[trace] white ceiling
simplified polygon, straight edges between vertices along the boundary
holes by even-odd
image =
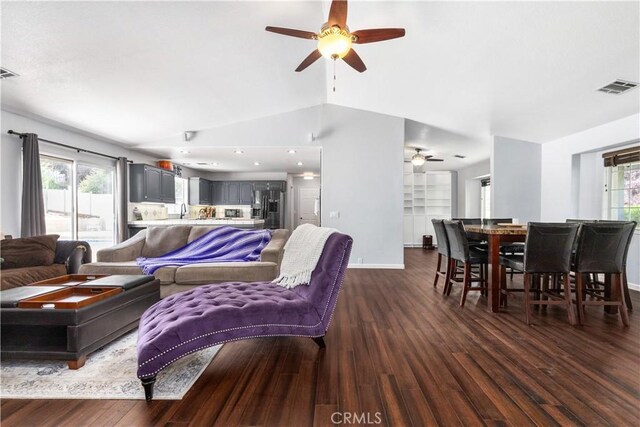
[[[213,172],[285,172],[293,174],[302,174],[309,172],[316,174],[320,173],[321,151],[320,147],[242,147],[242,154],[235,153],[236,149],[232,147],[203,147],[199,146],[192,149],[186,148],[175,148],[171,149],[161,148],[155,150],[157,154],[165,158],[171,159],[176,163],[195,169]],[[295,150],[295,153],[289,153],[289,150]],[[254,165],[256,161],[260,165]],[[303,165],[298,165],[299,161]]]
[[[407,145],[427,148],[448,160],[439,166],[453,169],[487,158],[492,134],[543,142],[640,112],[639,90],[619,96],[600,94],[594,90],[615,79],[640,80],[640,2],[350,2],[348,23],[351,30],[380,27],[405,27],[408,35],[401,39],[355,47],[369,69],[360,74],[338,61],[336,93],[331,91],[332,63],[322,59],[300,74],[292,71],[315,46],[313,42],[264,32],[266,24],[316,31],[326,19],[328,2],[2,2],[2,65],[21,75],[2,82],[2,105],[12,110],[40,116],[124,143],[139,144],[181,134],[185,130],[202,130],[294,110],[326,102],[408,118]],[[463,160],[450,159],[455,153],[468,156]]]

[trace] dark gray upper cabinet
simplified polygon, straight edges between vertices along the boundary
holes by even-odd
[[[189,205],[207,205],[212,204],[212,200],[211,196],[212,190],[212,182],[208,180],[201,178],[193,177],[189,179]]]
[[[262,181],[258,182],[254,182],[253,185],[255,191],[264,191],[268,190],[268,182]]]
[[[144,164],[131,164],[129,167],[130,176],[129,177],[129,194],[130,201],[135,203],[142,202],[171,203],[175,203],[175,173]]]
[[[231,205],[235,205],[240,204],[240,182],[226,182],[225,185],[225,203]]]
[[[248,205],[253,204],[253,182],[240,182],[240,205]]]
[[[211,184],[211,203],[214,205],[221,205],[225,204],[225,189],[224,182],[218,181],[212,181]]]
[[[286,191],[286,182],[284,181],[271,181],[269,182],[268,183],[268,189],[271,191],[279,191],[283,192]]]
[[[161,170],[161,198],[163,203],[175,204],[176,201],[175,196],[175,174],[172,172],[164,170]]]

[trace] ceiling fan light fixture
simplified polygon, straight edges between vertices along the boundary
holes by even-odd
[[[319,52],[326,58],[331,59],[343,58],[351,50],[353,39],[347,28],[343,29],[337,26],[323,28],[318,37],[318,43],[317,47]]]
[[[413,155],[411,159],[411,163],[415,166],[421,166],[425,164],[426,159],[424,155],[420,154],[421,149],[416,149],[416,154]]]

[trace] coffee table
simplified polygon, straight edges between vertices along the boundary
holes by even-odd
[[[0,292],[0,323],[1,339],[0,356],[4,359],[47,359],[66,360],[70,369],[79,369],[84,365],[87,355],[138,326],[139,319],[146,309],[160,300],[160,282],[152,276],[129,276],[67,275],[29,285]]]

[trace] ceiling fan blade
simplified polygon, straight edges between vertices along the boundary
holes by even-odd
[[[295,71],[298,72],[302,71],[316,61],[322,56],[320,52],[316,49],[308,55],[296,69]]]
[[[444,161],[444,159],[430,158],[426,158],[425,160],[429,162],[439,162]]]
[[[371,29],[359,30],[352,33],[354,35],[358,38],[353,42],[359,44],[377,42],[402,37],[405,35],[405,29],[401,28],[380,28],[376,29]]]
[[[332,26],[336,25],[343,29],[346,27],[347,13],[348,7],[347,0],[333,0],[330,9],[328,20],[328,25]]]
[[[356,70],[362,73],[367,69],[361,58],[359,56],[353,49],[350,49],[348,53],[342,58],[346,63]]]
[[[267,26],[265,29],[267,31],[284,35],[289,36],[307,39],[313,39],[316,35],[315,33],[307,31],[293,29],[278,27]]]

